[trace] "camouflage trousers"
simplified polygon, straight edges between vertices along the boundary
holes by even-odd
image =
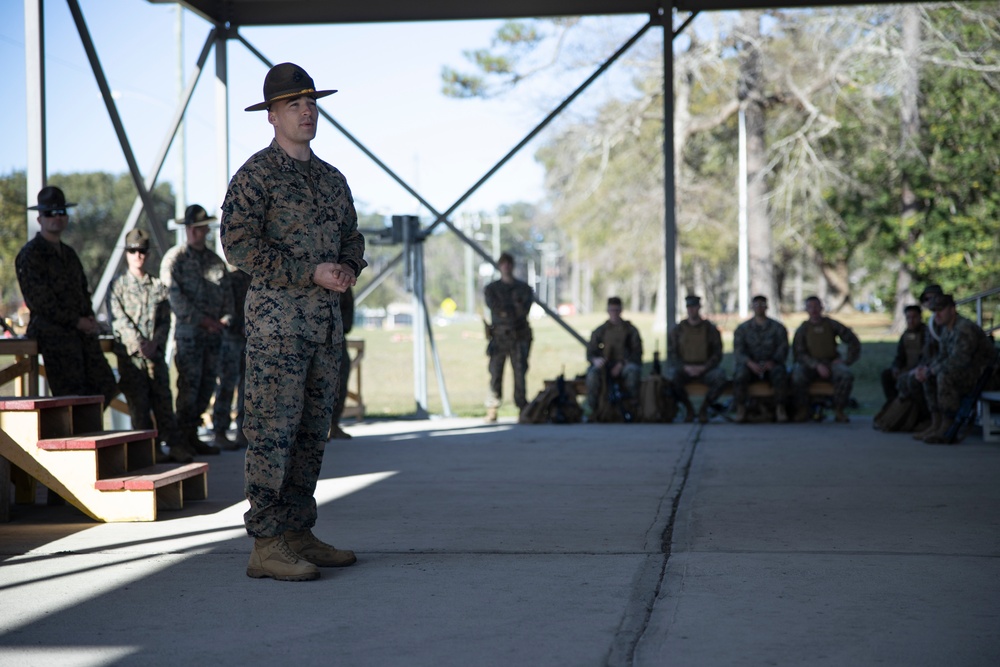
[[[46,380],[53,396],[75,395],[80,396],[103,395],[105,409],[109,406],[111,401],[118,393],[117,381],[97,338],[77,332],[69,332],[65,334],[39,334],[36,339],[39,352],[43,356]]]
[[[938,376],[932,375],[923,383],[924,397],[928,407],[933,412],[941,412],[952,417],[957,413],[961,403],[962,397],[973,390],[979,375],[979,369],[975,368],[959,373],[949,373]]]
[[[764,380],[770,384],[774,392],[775,405],[785,405],[787,401],[789,381],[789,377],[786,367],[782,365],[777,365],[761,377],[752,372],[748,366],[744,365],[735,370],[732,381],[734,405],[746,404],[749,385],[754,382]]]
[[[708,388],[702,404],[708,406],[715,402],[725,389],[726,375],[722,368],[716,367],[709,370],[697,377],[690,376],[681,369],[672,366],[666,368],[665,376],[670,383],[675,396],[678,401],[688,403],[689,399],[684,386],[692,382],[700,382],[706,384]]]
[[[209,335],[208,334],[175,335],[175,364],[177,368],[176,393],[175,403],[178,437],[188,439],[197,437],[197,429],[202,423],[202,415],[206,410],[215,390],[219,351],[221,344],[221,335]]]
[[[348,391],[351,363],[351,359],[346,338],[345,338],[341,347],[340,377],[339,388],[334,406],[331,422],[331,428],[339,423],[341,417],[344,409]]]
[[[833,392],[832,402],[834,409],[845,409],[848,403],[853,386],[853,374],[847,364],[831,364],[831,377],[827,380],[833,384]],[[813,382],[822,380],[817,371],[800,364],[795,364],[791,377],[791,385],[794,405],[798,408],[808,407],[809,395],[809,385]]]
[[[245,369],[245,357],[246,339],[243,335],[224,334],[222,340],[218,357],[218,367],[216,372],[218,380],[214,395],[212,420],[214,433],[223,434],[229,429],[232,419],[232,406],[235,392],[237,413],[235,422],[237,429],[241,429],[244,418],[244,396],[243,381]]]
[[[528,360],[532,340],[518,340],[514,339],[504,340],[495,338],[490,341],[487,351],[489,356],[490,390],[490,396],[486,403],[486,407],[500,407],[502,400],[502,386],[504,367],[509,357],[512,370],[514,388],[513,395],[515,404],[519,410],[527,405],[525,375],[528,369]]]
[[[307,530],[315,524],[317,511],[314,496],[340,383],[341,343],[329,340],[321,344],[292,335],[281,337],[262,338],[252,336],[247,340],[244,433],[248,440],[245,473],[245,492],[251,508],[244,516],[247,533],[254,537],[274,537],[288,530]]]
[[[169,367],[164,359],[147,359],[137,356],[117,354],[119,375],[119,386],[127,401],[133,429],[157,429],[159,439],[171,447],[176,445],[176,424],[169,382]]]
[[[586,376],[587,401],[592,413],[596,410],[600,402],[607,367],[599,368],[591,364]],[[621,372],[621,385],[628,398],[639,399],[639,387],[641,376],[641,365],[634,363],[625,363]]]

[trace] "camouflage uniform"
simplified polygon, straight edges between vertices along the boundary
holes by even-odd
[[[924,355],[928,345],[929,334],[925,324],[921,323],[915,331],[906,330],[901,336],[897,344],[896,354],[889,368],[883,370],[881,377],[882,387],[887,400],[891,401],[898,395],[907,398],[912,396],[919,397],[923,395],[923,388],[910,371],[914,369],[925,359]],[[895,376],[895,371],[899,372],[898,377]]]
[[[603,386],[605,371],[620,361],[624,362],[621,376],[624,388],[630,398],[638,398],[642,359],[643,354],[641,337],[636,327],[626,320],[622,320],[617,326],[608,320],[593,331],[587,347],[587,357],[589,361],[595,358],[603,358],[607,361],[602,369],[591,364],[586,377],[587,401],[592,412],[596,410],[600,399],[600,393]]]
[[[502,381],[505,362],[509,356],[513,374],[515,405],[521,410],[527,403],[525,381],[532,338],[532,333],[527,319],[533,300],[533,292],[528,283],[516,279],[510,284],[497,280],[486,286],[484,293],[486,306],[490,309],[492,318],[491,335],[487,348],[489,357],[490,389],[491,394],[485,405],[494,408],[499,407],[502,399]]]
[[[942,412],[950,418],[954,417],[960,406],[962,397],[972,391],[984,366],[990,362],[995,351],[993,342],[976,323],[962,316],[957,316],[953,327],[939,327],[938,332],[940,338],[937,355],[929,362],[930,375],[924,385],[924,395],[930,409],[934,412]]]
[[[269,147],[253,155],[232,178],[223,204],[222,241],[229,262],[253,276],[246,303],[247,337],[244,432],[249,442],[246,458],[246,494],[251,506],[244,518],[249,535],[259,538],[277,537],[285,532],[310,529],[316,522],[315,490],[340,381],[343,328],[338,293],[313,284],[312,277],[318,263],[333,262],[347,265],[359,275],[364,266],[364,239],[358,230],[354,201],[344,176],[335,168],[313,155],[308,163],[293,160],[274,140]]]
[[[830,368],[831,374],[829,380],[834,386],[833,405],[835,409],[842,410],[847,406],[853,385],[853,374],[849,368],[861,355],[861,342],[850,328],[837,321],[823,316],[818,324],[812,324],[808,319],[800,325],[793,338],[793,357],[795,362],[791,379],[793,400],[799,410],[808,408],[809,393],[809,384],[821,378],[815,368],[821,364],[825,364]],[[834,360],[841,358],[837,346],[838,339],[847,346],[847,354],[843,364],[833,364]]]
[[[784,405],[787,400],[788,388],[788,374],[785,366],[789,348],[787,328],[775,319],[767,318],[763,325],[759,325],[754,317],[737,327],[734,333],[734,360],[733,393],[734,403],[740,405],[745,403],[749,384],[754,381],[767,378],[773,388],[776,405]],[[772,360],[776,365],[762,377],[756,376],[747,365],[747,361],[762,363]]]
[[[228,273],[228,281],[233,297],[233,318],[228,328],[223,332],[219,354],[217,371],[218,383],[214,395],[212,423],[215,434],[224,436],[233,420],[231,414],[234,392],[236,395],[237,416],[235,421],[237,433],[242,433],[242,426],[244,418],[244,398],[243,381],[245,366],[245,350],[246,346],[245,325],[245,301],[250,282],[250,276],[238,268]]]
[[[704,319],[693,325],[686,318],[673,328],[668,335],[668,353],[666,375],[678,400],[690,404],[684,385],[695,381],[705,383],[708,387],[702,406],[711,406],[725,389],[726,375],[720,365],[723,355],[721,335],[717,327],[710,320]],[[687,364],[706,365],[706,371],[701,375],[696,377],[688,376],[683,367]]]
[[[26,334],[37,341],[39,352],[44,358],[46,379],[53,395],[103,395],[105,409],[118,393],[117,382],[96,336],[83,333],[76,327],[79,319],[94,316],[86,278],[78,256],[71,247],[61,242],[53,245],[39,233],[19,251],[15,262],[17,278],[25,302],[31,314]]]
[[[215,389],[219,353],[223,334],[209,332],[198,323],[205,317],[215,320],[231,319],[234,309],[233,293],[229,287],[226,264],[216,253],[207,248],[198,250],[185,243],[169,249],[161,263],[161,280],[168,289],[170,305],[174,315],[175,363],[177,370],[176,395],[176,416],[179,441],[193,449],[201,445],[197,432]]]
[[[176,424],[169,382],[169,367],[165,359],[165,351],[170,330],[171,314],[166,286],[154,276],[145,273],[140,279],[127,271],[116,279],[111,289],[109,300],[115,339],[114,349],[118,362],[120,389],[127,399],[133,429],[154,429],[153,417],[161,440],[174,448]],[[148,359],[142,355],[139,344],[148,340],[156,344],[156,356]]]

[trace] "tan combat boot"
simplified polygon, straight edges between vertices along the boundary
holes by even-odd
[[[789,420],[787,412],[785,406],[781,404],[776,406],[776,419],[778,423],[787,423]]]
[[[496,407],[490,407],[487,409],[486,422],[491,423],[496,423],[498,415],[498,411]]]
[[[835,410],[835,421],[839,423],[848,423],[850,420],[848,416],[844,411],[843,407],[836,407]]]
[[[311,530],[295,531],[288,530],[284,534],[284,538],[288,545],[295,554],[316,566],[323,567],[342,567],[354,564],[357,560],[353,551],[338,549],[319,540],[312,534]]]
[[[940,412],[933,412],[931,424],[924,430],[913,434],[913,439],[918,440],[924,440],[925,438],[938,431],[940,427],[942,419]]]
[[[292,551],[283,536],[267,538],[256,538],[247,569],[247,576],[254,578],[263,578],[268,577],[283,581],[305,581],[319,578],[320,573],[316,565],[301,558]]]
[[[734,417],[733,421],[737,423],[745,423],[747,415],[746,412],[746,406],[741,403],[737,407],[736,413]]]

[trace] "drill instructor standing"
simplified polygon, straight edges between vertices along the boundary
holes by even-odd
[[[347,566],[356,561],[354,553],[321,542],[311,533],[318,513],[314,496],[339,383],[343,329],[338,297],[350,288],[367,263],[363,258],[365,242],[359,230],[352,194],[342,173],[316,156],[309,147],[316,134],[318,115],[316,100],[337,91],[316,89],[312,78],[298,65],[283,63],[269,69],[263,84],[264,101],[248,107],[247,111],[267,110],[267,119],[274,129],[274,140],[245,163],[232,178],[223,204],[222,241],[228,262],[252,276],[246,302],[247,335],[244,431],[248,441],[245,489],[251,507],[244,517],[247,532],[255,541],[247,569],[248,576],[297,581],[319,578],[319,567]]]

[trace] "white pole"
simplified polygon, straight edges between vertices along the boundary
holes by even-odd
[[[739,164],[738,187],[738,303],[740,315],[746,317],[749,312],[749,277],[747,199],[746,131],[744,111],[741,106],[738,115],[739,137],[738,160]]]

